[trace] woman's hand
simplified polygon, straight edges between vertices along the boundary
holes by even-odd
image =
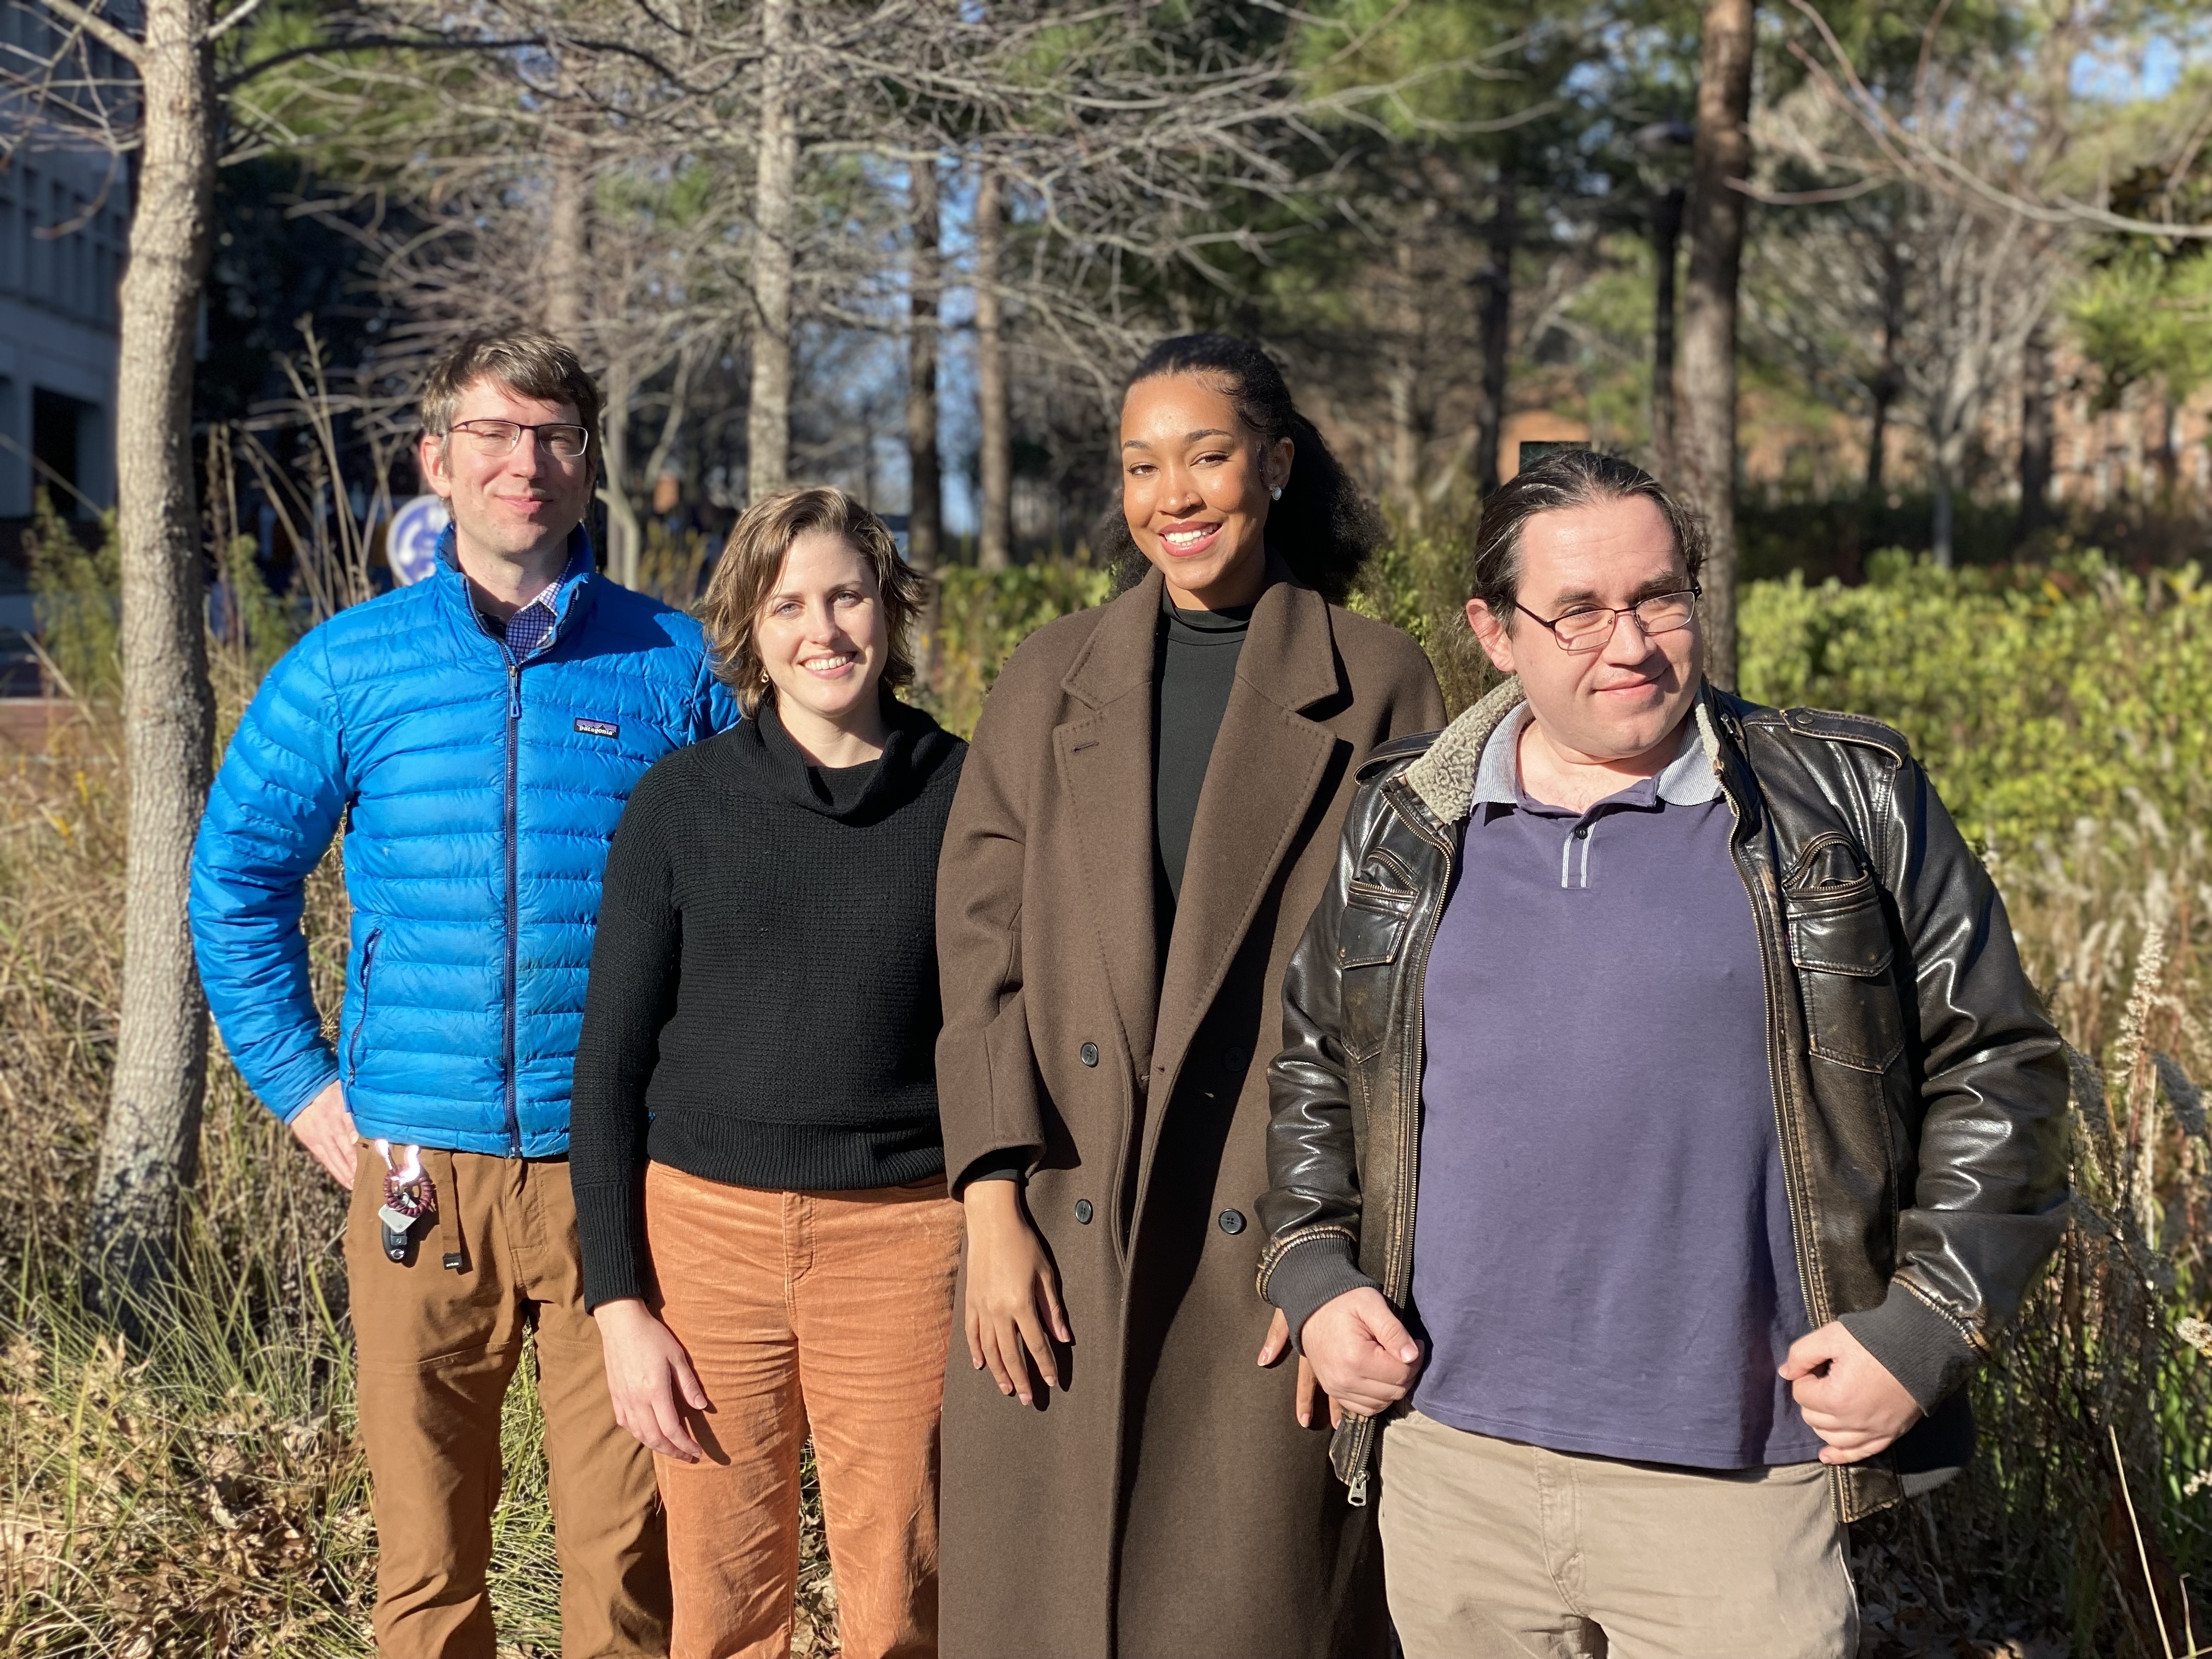
[[[683,1405],[703,1412],[710,1404],[683,1346],[640,1298],[630,1297],[600,1304],[593,1312],[600,1331],[610,1390],[617,1421],[649,1450],[688,1462],[697,1462],[704,1455],[684,1420]]]
[[[971,1181],[963,1194],[967,1228],[967,1277],[964,1328],[972,1366],[979,1370],[988,1366],[1002,1395],[1017,1395],[1025,1406],[1033,1403],[1030,1361],[1048,1388],[1061,1387],[1052,1339],[1066,1345],[1073,1341],[1050,1254],[1026,1216],[1020,1182],[1005,1179]]]
[[[1294,1417],[1301,1427],[1310,1427],[1322,1401],[1326,1398],[1332,1430],[1341,1423],[1342,1409],[1336,1401],[1325,1395],[1309,1361],[1302,1353],[1297,1361],[1293,1400]],[[1278,1362],[1290,1346],[1290,1335],[1285,1315],[1277,1309],[1256,1360],[1261,1368],[1269,1368]]]

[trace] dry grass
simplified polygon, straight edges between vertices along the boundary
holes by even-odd
[[[364,1458],[356,1437],[342,1261],[343,1199],[255,1103],[219,1050],[210,1070],[198,1182],[185,1222],[179,1290],[130,1352],[78,1298],[75,1229],[88,1190],[112,1054],[120,933],[123,812],[113,723],[94,709],[58,734],[47,755],[0,757],[0,1651],[27,1656],[368,1655],[374,1547]],[[507,1485],[496,1518],[492,1595],[505,1651],[519,1656],[558,1652],[557,1577],[534,1389],[526,1364],[507,1402],[502,1434]],[[334,1010],[343,969],[347,912],[336,854],[311,882],[307,921],[319,1001]],[[810,1466],[796,1653],[835,1655],[834,1601]],[[248,677],[235,659],[222,664],[223,705],[235,716]]]
[[[2211,1151],[2196,1078],[2212,1071],[2212,1047],[2196,1011],[2207,1006],[2212,866],[2201,825],[2176,830],[2140,802],[2128,817],[2078,825],[2072,843],[1996,866],[2033,974],[2075,1049],[2072,1113],[2075,1217],[2052,1269],[2033,1291],[1996,1358],[1973,1383],[1983,1446],[1974,1469],[1951,1487],[1857,1529],[1858,1566],[1874,1653],[2165,1656],[2192,1652],[2212,1632],[2194,1588],[2212,1560],[2212,1333],[2201,1323],[2212,1233]]]

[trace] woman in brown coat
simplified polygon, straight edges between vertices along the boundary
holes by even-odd
[[[961,1308],[968,1349],[947,1370],[942,1496],[942,1650],[951,1659],[1380,1658],[1387,1644],[1370,1510],[1350,1509],[1328,1471],[1324,1422],[1301,1428],[1291,1377],[1254,1362],[1283,1348],[1253,1290],[1259,1239],[1248,1214],[1266,1182],[1267,1062],[1278,1048],[1282,971],[1324,884],[1359,766],[1378,744],[1440,726],[1444,712],[1431,669],[1413,641],[1336,605],[1380,528],[1258,347],[1215,336],[1165,341],[1132,374],[1121,417],[1124,520],[1144,578],[1110,603],[1043,628],[1017,651],[988,700],[953,807],[940,868],[938,926],[945,1022],[938,1049],[940,1116],[969,1229]]]

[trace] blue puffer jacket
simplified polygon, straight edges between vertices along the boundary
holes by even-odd
[[[461,1151],[537,1157],[567,1150],[571,1078],[607,848],[632,786],[662,756],[737,723],[738,710],[709,670],[699,626],[686,616],[587,572],[564,586],[549,642],[520,665],[478,624],[448,533],[433,577],[347,610],[312,631],[270,672],[228,749],[194,849],[191,914],[199,969],[225,1043],[250,1088],[287,1122],[336,1076],[362,1134]],[[312,998],[301,917],[304,884],[342,823],[352,921],[343,1008],[334,1052]]]

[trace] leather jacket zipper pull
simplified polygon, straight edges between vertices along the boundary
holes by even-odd
[[[1366,1507],[1368,1503],[1369,1473],[1364,1467],[1355,1476],[1350,1484],[1347,1492],[1347,1503],[1353,1507]]]

